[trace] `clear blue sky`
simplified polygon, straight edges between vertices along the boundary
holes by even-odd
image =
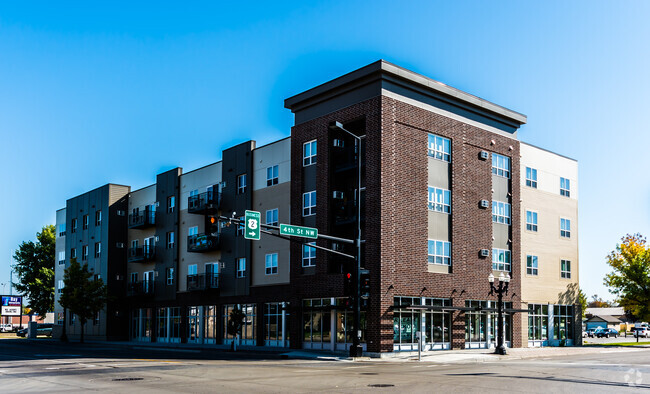
[[[65,206],[66,199],[109,182],[141,187],[155,182],[155,174],[178,165],[188,171],[220,159],[221,149],[251,138],[263,144],[289,135],[293,117],[283,106],[283,99],[381,58],[527,115],[529,123],[520,130],[520,139],[579,160],[579,211],[580,283],[587,293],[610,298],[601,282],[608,269],[603,259],[625,233],[638,232],[650,235],[650,205],[648,109],[650,86],[650,2],[550,1],[539,2],[437,1],[371,1],[261,2],[256,3],[216,2],[187,6],[164,2],[111,2],[101,6],[82,2],[61,4],[10,2],[0,3],[0,207],[0,282],[8,282],[10,254],[22,240],[32,239],[43,224],[54,223],[55,211]]]

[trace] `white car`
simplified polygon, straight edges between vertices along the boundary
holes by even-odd
[[[0,332],[12,332],[13,330],[13,325],[11,324],[0,324]]]
[[[634,327],[632,329],[634,333],[634,337],[642,337],[647,338],[650,334],[648,328],[644,327]]]

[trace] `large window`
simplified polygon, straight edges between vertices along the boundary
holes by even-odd
[[[507,178],[510,178],[510,158],[505,156],[500,155],[492,152],[492,172],[493,174]]]
[[[308,166],[316,163],[317,147],[317,141],[313,140],[303,144],[303,166]]]
[[[278,184],[279,180],[279,168],[278,164],[273,166],[267,168],[267,186],[272,186]]]
[[[65,264],[65,251],[59,251],[58,256],[58,264],[61,265]]]
[[[268,275],[273,275],[278,273],[278,254],[276,253],[272,253],[270,254],[266,254],[265,259],[265,274]]]
[[[167,232],[166,237],[166,243],[167,249],[173,249],[175,244],[175,235],[173,231],[169,232]]]
[[[492,342],[497,342],[498,312],[484,312],[480,309],[493,308],[497,305],[493,302],[472,300],[466,300],[465,306],[474,309],[465,312],[466,324],[466,342],[486,342],[489,336]],[[505,341],[511,341],[512,335],[512,316],[507,313],[504,316],[504,333]],[[504,308],[512,308],[512,302],[504,302]],[[491,323],[488,326],[488,318]]]
[[[500,271],[510,271],[511,267],[511,254],[509,250],[505,250],[496,248],[492,248],[492,266],[493,270]]]
[[[66,235],[66,224],[64,223],[59,225],[59,231],[58,236],[61,237]]]
[[[173,267],[170,267],[166,269],[166,284],[169,285],[173,285],[174,283],[175,272]]]
[[[561,237],[570,238],[571,228],[570,224],[571,224],[569,219],[561,218],[560,221],[560,235]]]
[[[95,252],[94,254],[95,258],[100,258],[101,256],[101,242],[97,242],[96,244],[95,242]]]
[[[548,339],[548,305],[544,304],[528,304],[528,340],[544,340]]]
[[[526,167],[526,186],[534,188],[537,188],[537,170],[529,167]]]
[[[74,219],[71,219],[71,233],[76,233],[77,228],[77,224],[78,222],[76,218],[72,218]]]
[[[269,345],[274,346],[280,345],[281,346],[285,344],[289,337],[289,330],[286,326],[283,338],[283,311],[284,303],[280,302],[275,302],[273,303],[266,303],[264,316],[265,324],[265,340],[270,341]],[[289,314],[285,312],[285,322],[288,323]]]
[[[173,213],[175,209],[175,196],[169,196],[167,200],[167,212],[169,213]]]
[[[572,339],[572,331],[573,323],[572,325],[573,315],[573,305],[553,305],[554,311],[554,327],[555,339],[564,340],[568,339]]]
[[[412,297],[394,297],[394,307],[393,311],[394,325],[394,344],[412,344],[418,342],[415,332],[422,330],[420,323],[423,318],[425,325],[425,335],[424,342],[429,343],[449,343],[451,340],[451,313],[442,311],[432,310],[423,311],[419,310],[407,309],[411,306],[432,306],[436,307],[451,306],[451,301],[447,299]]]
[[[511,205],[505,202],[497,201],[492,201],[492,219],[494,223],[500,223],[510,225],[511,221]]]
[[[527,275],[531,275],[536,276],[538,275],[538,257],[536,256],[531,255],[527,255]]]
[[[538,213],[533,211],[526,211],[526,230],[528,231],[537,232],[538,230]]]
[[[266,213],[266,223],[267,225],[278,226],[278,210],[277,208],[275,209],[267,210]]]
[[[82,225],[84,230],[88,229],[89,225],[89,215],[84,215],[83,218]]]
[[[216,343],[218,322],[217,307],[213,305],[208,306],[204,306],[204,333],[203,335],[205,343],[213,344]]]
[[[62,280],[58,280],[57,291],[57,293],[61,294],[63,291],[64,285],[64,281]]]
[[[451,266],[451,247],[450,242],[435,240],[428,240],[428,263],[433,264],[437,264]]]
[[[428,147],[427,152],[429,156],[443,161],[450,162],[451,151],[450,148],[450,141],[449,139],[431,134],[428,134]]]
[[[560,268],[561,278],[568,279],[572,278],[571,277],[571,262],[568,260],[561,260],[560,263]]]
[[[246,193],[247,183],[247,176],[246,174],[242,174],[237,177],[237,194],[242,194]]]
[[[560,179],[560,192],[561,196],[571,197],[570,196],[570,180],[562,177]]]
[[[428,209],[439,212],[450,213],[451,209],[450,200],[450,191],[445,189],[428,186]]]
[[[316,214],[316,191],[312,191],[303,194],[303,217],[311,216]]]
[[[254,344],[256,337],[256,329],[257,325],[256,314],[256,304],[242,304],[234,305],[230,305],[224,305],[224,313],[222,317],[223,337],[225,339],[234,339],[233,335],[229,334],[227,328],[231,313],[235,308],[239,308],[243,312],[244,316],[241,332],[241,339],[244,344]]]
[[[311,247],[310,245],[315,245],[315,242],[311,242],[309,243],[303,244],[302,259],[302,267],[314,267],[316,264],[316,248]]]
[[[322,299],[311,299],[303,300],[303,342],[329,342],[331,338],[331,317],[329,307],[331,303],[330,299],[326,298]]]
[[[245,218],[244,216],[240,216],[239,219],[239,223],[237,226],[236,234],[239,236],[243,236],[244,235],[245,225]]]
[[[97,226],[101,226],[102,218],[102,212],[103,211],[99,210],[97,212],[96,210],[95,221],[95,225]]]
[[[246,258],[238,258],[237,261],[237,278],[243,278],[245,277],[246,267]]]

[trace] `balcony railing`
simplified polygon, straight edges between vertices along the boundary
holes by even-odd
[[[128,222],[129,228],[143,228],[155,225],[155,212],[147,209],[134,214],[130,214]]]
[[[210,213],[214,213],[218,211],[221,199],[221,192],[208,191],[200,194],[188,197],[188,213],[196,213],[201,214]]]
[[[352,223],[356,223],[358,211],[356,203],[354,201],[350,201],[346,203],[336,203],[331,206],[334,212],[335,225],[343,225]],[[365,221],[365,205],[364,200],[362,200],[361,209],[361,221]]]
[[[207,252],[211,251],[218,250],[220,246],[219,240],[219,236],[215,236],[207,234],[197,234],[188,236],[187,241],[187,252]]]
[[[144,281],[133,282],[128,285],[128,295],[131,296],[154,295],[154,280],[142,280]]]
[[[187,275],[187,291],[198,291],[211,289],[215,289],[219,288],[219,277],[218,273],[210,273],[206,274],[199,274]]]
[[[133,248],[129,248],[128,253],[127,262],[146,262],[154,259],[155,255],[155,245],[145,245],[139,247]]]

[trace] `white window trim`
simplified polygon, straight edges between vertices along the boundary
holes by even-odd
[[[571,260],[565,259],[561,259],[560,262],[560,278],[563,279],[571,279]],[[562,263],[564,262],[568,263],[568,270],[563,270],[562,267]]]
[[[430,133],[429,132],[427,142],[427,153],[429,157],[446,162],[451,162],[451,140],[447,138]],[[448,153],[444,148],[444,143],[446,140],[448,143],[449,149]],[[431,137],[433,137],[433,143],[429,142]]]
[[[267,187],[274,186],[272,185],[277,185],[279,182],[279,165],[275,165],[273,166],[267,167]],[[269,169],[271,173],[269,177]]]
[[[317,140],[315,139],[310,141],[303,143],[303,167],[306,167],[311,165],[316,164],[317,160],[316,161],[317,153]],[[306,145],[310,145],[310,155],[308,156],[306,155],[305,150]],[[311,148],[311,144],[315,144],[316,148],[316,153],[313,153],[313,149]]]
[[[511,168],[511,161],[509,157],[500,154],[492,153],[492,173],[495,175],[506,178],[510,178]],[[503,158],[504,167],[499,167],[499,158]],[[495,158],[496,160],[496,166],[495,163]]]
[[[245,277],[246,267],[246,258],[238,258],[237,261],[237,278],[243,278]],[[243,260],[243,269],[240,268],[242,268],[240,264]]]
[[[510,251],[506,249],[492,248],[492,269],[495,271],[499,271],[510,272],[511,270],[512,259],[512,255]],[[508,256],[507,261],[501,262],[494,258],[502,253],[500,252],[504,252],[504,259]],[[500,269],[502,267],[505,269]]]
[[[265,255],[265,275],[277,275],[278,273],[278,253],[270,253]],[[269,258],[270,256],[270,261],[271,265],[269,265]],[[269,271],[270,268],[270,273]]]
[[[315,245],[315,242],[308,242],[310,243],[303,244],[302,253],[302,267],[315,267],[316,265],[316,248],[308,247],[305,246],[309,245]]]
[[[428,239],[427,245],[428,263],[433,264],[447,266],[451,266],[451,243],[447,241],[438,240],[432,239]],[[437,251],[437,243],[441,243],[443,253],[438,255]],[[450,245],[448,246],[449,252],[449,257],[444,254],[445,245]],[[429,253],[429,243],[433,242],[433,254]]]
[[[538,229],[539,215],[537,211],[530,210],[526,210],[525,213],[526,219],[525,217],[526,223],[526,231],[531,232],[538,232]],[[528,215],[529,211],[531,213],[533,217],[537,219],[535,222],[528,222]],[[529,228],[530,225],[530,230]]]
[[[278,226],[279,222],[279,210],[278,208],[274,208],[272,209],[266,210],[265,217],[266,224],[269,225]],[[275,212],[275,218],[271,218],[276,220],[269,221],[269,213],[273,214],[271,213]]]
[[[497,223],[511,225],[511,216],[512,212],[511,208],[511,204],[502,201],[492,200],[492,222]],[[500,209],[503,208],[503,211]]]
[[[560,194],[561,196],[570,197],[570,179],[562,177],[560,177]],[[562,181],[564,180],[565,182],[565,186],[563,189],[562,185]],[[566,187],[567,185],[568,182],[568,188]]]
[[[525,167],[526,174],[525,175],[525,186],[537,189],[537,183],[538,185],[537,176],[537,169],[530,167]],[[529,168],[531,171],[531,176],[529,179],[528,175],[528,172]],[[534,177],[533,175],[534,172]]]
[[[526,258],[526,275],[529,276],[539,276],[539,257],[535,255],[527,255]],[[531,265],[528,264],[529,258],[531,258]],[[534,258],[534,263],[536,263],[533,267],[533,262],[532,258]]]
[[[451,212],[451,194],[450,190],[436,187],[428,185],[428,210],[438,212],[450,214]],[[449,202],[447,205],[444,200],[447,195]],[[441,197],[443,201],[437,201],[436,197]]]
[[[567,218],[562,218],[561,216],[560,221],[560,237],[563,238],[570,239],[571,237],[571,220]],[[562,223],[563,219],[567,224],[568,222],[568,230],[564,229],[562,229]]]
[[[302,203],[302,216],[305,217],[312,216],[316,214],[316,202],[311,200],[316,200],[316,191],[314,190],[315,191],[311,191],[304,193],[303,192]],[[305,197],[305,196],[309,195],[309,203],[314,205],[312,205],[306,206]],[[306,210],[308,210],[308,214],[304,214]],[[313,192],[313,199],[311,196]]]

